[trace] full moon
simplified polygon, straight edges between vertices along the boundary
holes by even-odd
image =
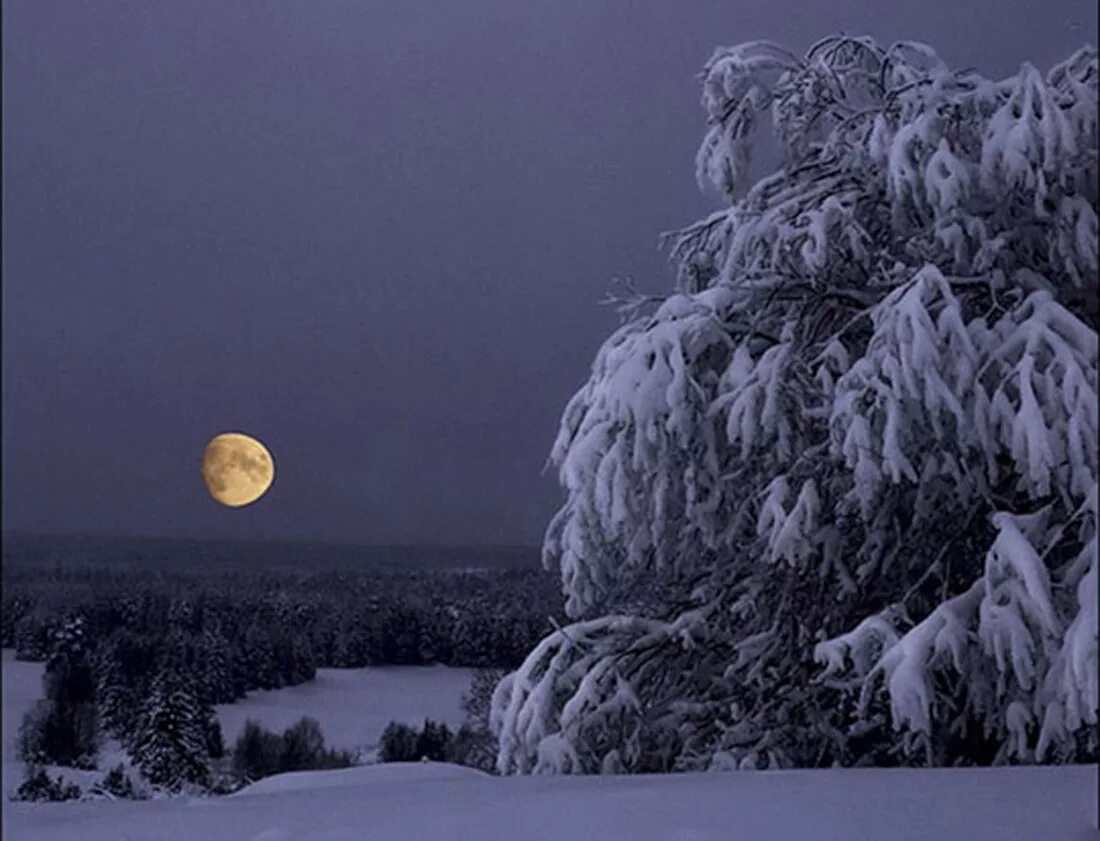
[[[274,460],[264,445],[256,439],[241,433],[229,432],[217,435],[209,441],[204,451],[201,469],[202,478],[209,493],[214,500],[226,506],[235,508],[250,504],[262,497],[272,484],[274,477]]]

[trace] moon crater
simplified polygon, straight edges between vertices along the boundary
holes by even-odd
[[[269,451],[260,441],[242,433],[221,433],[209,441],[203,455],[201,470],[202,478],[209,493],[214,500],[228,507],[241,507],[255,502],[267,492],[274,480],[274,461]]]

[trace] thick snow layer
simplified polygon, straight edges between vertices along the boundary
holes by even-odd
[[[336,748],[363,751],[372,750],[390,720],[419,725],[426,717],[456,727],[462,723],[461,698],[470,685],[473,670],[439,666],[425,667],[404,666],[357,669],[319,669],[313,682],[277,690],[251,692],[238,703],[216,707],[226,743],[232,745],[249,718],[271,730],[281,731],[306,715],[319,721],[327,744]]]
[[[392,841],[708,841],[919,841],[1043,841],[1094,838],[1096,770],[1090,767],[760,772],[622,777],[491,777],[465,772],[440,776],[440,765],[381,766],[315,774],[318,786],[304,787],[310,774],[291,775],[271,781],[273,789],[217,799],[51,804],[12,804],[6,816],[5,837],[21,841]],[[346,774],[348,785],[336,784]]]
[[[491,778],[487,774],[467,767],[445,763],[425,762],[392,763],[326,771],[312,771],[281,774],[263,779],[230,796],[237,797],[260,795],[282,792],[338,787],[360,787],[390,782],[482,778]]]

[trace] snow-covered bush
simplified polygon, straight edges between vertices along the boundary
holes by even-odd
[[[552,456],[567,497],[545,536],[544,562],[560,571],[572,624],[547,637],[496,690],[493,709],[501,772],[560,772],[903,762],[1043,761],[1095,755],[1097,706],[1097,52],[1086,47],[1044,75],[1028,64],[1003,82],[948,68],[926,45],[839,36],[822,40],[801,57],[765,41],[717,51],[702,74],[708,129],[696,161],[699,178],[725,192],[730,206],[670,236],[679,289],[648,315],[639,310],[600,348],[589,380],[567,406]],[[769,119],[784,157],[781,167],[750,185],[747,180],[754,130]]]
[[[59,802],[79,799],[82,793],[79,786],[70,782],[66,782],[62,776],[50,777],[44,768],[38,766],[28,765],[24,770],[24,778],[10,799],[18,801],[47,802]]]
[[[91,799],[124,800],[148,799],[148,793],[140,781],[135,785],[134,779],[124,764],[120,763],[108,771],[105,776],[93,784],[88,794]]]

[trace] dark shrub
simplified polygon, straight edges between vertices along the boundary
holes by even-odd
[[[438,762],[447,761],[449,745],[452,737],[450,731],[445,724],[438,723],[427,719],[416,741],[416,759],[421,760],[425,759]]]
[[[240,778],[253,781],[278,773],[282,749],[282,741],[279,736],[264,729],[256,722],[248,720],[242,733],[234,746],[232,761],[234,771]]]
[[[44,699],[36,702],[25,715],[20,725],[17,741],[17,752],[20,759],[29,766],[50,763],[50,747],[55,737],[51,729],[52,703]]]
[[[99,781],[93,787],[90,793],[105,796],[116,799],[145,799],[142,795],[138,793],[131,778],[121,763],[113,768]]]
[[[378,759],[382,762],[401,762],[414,761],[419,758],[416,753],[418,737],[418,731],[407,725],[392,721],[386,728],[381,737],[378,750]]]
[[[282,736],[282,745],[280,761],[280,771],[295,771],[316,768],[324,753],[324,739],[318,721],[309,717],[305,717],[296,724],[287,729]]]
[[[85,769],[94,769],[97,749],[97,714],[95,705],[91,703],[64,704],[48,699],[40,699],[28,713],[21,724],[18,739],[19,758],[30,765],[53,764]]]
[[[233,751],[233,772],[242,780],[255,781],[274,774],[296,771],[342,768],[355,765],[354,756],[349,752],[325,748],[323,735],[317,720],[306,717],[285,730],[281,736],[272,733],[251,720],[246,723],[245,730],[238,739]]]
[[[421,730],[398,722],[391,722],[383,733],[378,750],[378,761],[383,762],[440,761],[460,764],[490,773],[496,773],[497,740],[486,729],[467,723],[453,734],[445,724],[427,720]]]
[[[206,722],[204,726],[205,732],[205,744],[207,752],[210,758],[216,760],[225,757],[225,748],[223,735],[220,723],[215,716],[211,716]]]
[[[330,749],[326,749],[320,757],[318,768],[327,769],[333,769],[351,767],[357,764],[357,754],[351,750]]]
[[[463,697],[462,702],[465,718],[463,725],[453,740],[451,761],[490,773],[496,773],[496,758],[498,750],[498,741],[490,729],[490,715],[492,696],[504,673],[498,669],[480,669],[474,674],[469,688]]]
[[[12,798],[13,800],[30,801],[44,801],[57,802],[78,799],[81,795],[81,789],[77,785],[70,783],[65,783],[61,777],[51,778],[43,768],[28,765],[24,773],[24,778]]]
[[[391,722],[383,733],[378,747],[378,758],[380,762],[402,762],[426,760],[435,761],[450,761],[453,736],[447,725],[429,720],[425,720],[423,728],[418,729],[396,722]]]
[[[487,773],[496,773],[497,740],[488,732],[465,725],[452,737],[448,750],[448,761],[480,770]]]
[[[478,669],[472,677],[470,686],[464,694],[462,700],[462,708],[465,714],[465,723],[473,729],[489,732],[489,722],[492,697],[505,672],[499,669]]]

